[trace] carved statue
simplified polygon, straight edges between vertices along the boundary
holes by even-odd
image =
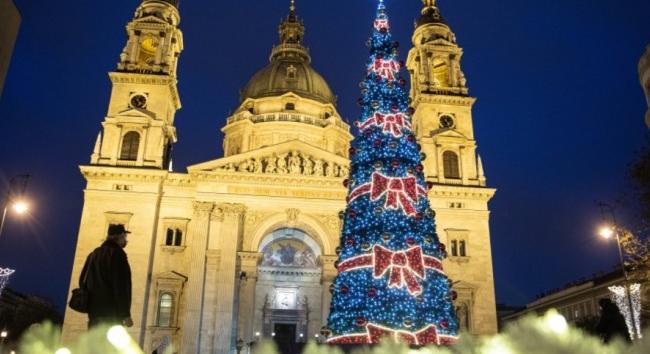
[[[314,164],[310,157],[309,156],[305,156],[303,159],[303,174],[309,176],[313,174],[314,172]]]
[[[236,171],[236,168],[234,164],[232,163],[230,163],[223,167],[224,170],[228,172],[232,172]]]
[[[317,176],[323,176],[323,166],[324,162],[322,160],[318,159],[317,159],[314,164],[314,172],[313,174]]]
[[[335,177],[336,175],[337,166],[333,163],[331,162],[327,164],[326,170],[325,172],[327,177]]]
[[[277,159],[277,170],[279,174],[286,174],[288,173],[287,166],[287,154],[285,153],[286,154],[281,154]]]
[[[261,158],[259,159],[253,159],[252,162],[253,160],[252,166],[253,164],[252,171],[252,172],[257,173],[262,173],[263,169],[262,161]]]
[[[241,172],[248,172],[249,167],[249,163],[246,159],[245,161],[241,162],[238,167],[238,171]]]
[[[298,152],[294,151],[291,156],[289,160],[289,165],[290,173],[293,174],[301,174],[301,160],[300,156]]]
[[[339,177],[346,178],[348,177],[349,173],[349,168],[346,166],[340,166],[339,175]]]
[[[277,172],[277,155],[274,154],[273,156],[266,159],[266,166],[265,173],[270,174],[278,173]]]
[[[460,86],[462,87],[466,87],[467,83],[467,79],[461,69],[459,72],[460,78]]]

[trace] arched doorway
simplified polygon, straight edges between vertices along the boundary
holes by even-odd
[[[275,231],[266,236],[261,243],[258,250],[261,254],[261,260],[258,269],[258,277],[256,285],[255,318],[254,324],[256,333],[268,338],[275,338],[279,346],[292,346],[298,343],[305,343],[311,337],[318,333],[322,322],[322,287],[321,283],[322,269],[319,258],[322,253],[320,245],[310,236],[302,230],[293,228],[283,228]]]

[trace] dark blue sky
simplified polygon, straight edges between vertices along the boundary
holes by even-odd
[[[635,67],[650,37],[648,0],[607,1],[603,0],[527,1],[439,0],[439,5],[465,51],[463,66],[473,95],[479,99],[474,111],[476,135],[490,185],[500,190],[491,204],[493,253],[498,301],[523,304],[538,293],[599,270],[609,269],[616,261],[614,245],[600,241],[592,234],[600,219],[594,200],[613,201],[625,187],[625,169],[648,133],[642,121],[646,106]],[[125,42],[125,28],[139,1],[55,1],[15,0],[24,17],[0,107],[0,179],[25,171],[33,175],[29,190],[35,208],[33,216],[24,222],[12,218],[0,243],[0,264],[18,269],[11,285],[18,290],[45,296],[62,308],[65,302],[83,198],[84,183],[77,166],[88,162],[111,93],[107,72],[113,70]],[[176,120],[180,138],[173,157],[176,170],[221,156],[221,127],[238,102],[238,93],[255,71],[265,65],[272,45],[277,42],[277,24],[286,13],[289,0],[242,1],[181,0],[182,28],[185,35],[185,49],[180,58],[179,77],[183,107]],[[314,66],[323,74],[339,97],[339,112],[351,121],[359,113],[356,101],[367,55],[365,45],[375,8],[376,0],[297,1],[298,12],[307,25],[307,45],[311,48]],[[410,36],[422,2],[415,0],[387,0],[395,36],[401,41],[403,59],[410,47]]]

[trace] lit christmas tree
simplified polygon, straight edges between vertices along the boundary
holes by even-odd
[[[351,160],[351,178],[344,182],[349,189],[347,210],[341,215],[344,221],[337,265],[338,274],[331,289],[333,295],[327,331],[330,335],[328,342],[332,344],[375,344],[385,337],[414,345],[451,344],[455,341],[458,326],[453,304],[456,294],[451,290],[449,279],[444,275],[441,262],[446,253],[435,232],[434,211],[430,208],[427,196],[430,186],[424,180],[421,152],[411,129],[411,117],[413,110],[409,105],[405,81],[399,74],[403,65],[397,58],[398,43],[393,41],[384,3],[380,0],[372,36],[368,43],[371,52],[366,79],[360,84],[363,96],[359,101],[362,111],[360,120],[356,124],[360,131],[350,150]]]

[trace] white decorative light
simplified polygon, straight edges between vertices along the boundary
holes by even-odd
[[[56,354],[71,354],[71,351],[67,348],[62,348],[58,349],[55,353]]]
[[[107,333],[107,338],[110,343],[119,350],[124,350],[130,345],[131,339],[128,333],[124,327],[120,326],[112,326]]]
[[[569,327],[565,318],[555,310],[551,310],[546,313],[545,318],[546,323],[549,329],[559,335],[565,335],[568,331]]]
[[[633,340],[642,338],[642,334],[640,330],[641,326],[641,321],[640,317],[641,311],[641,285],[637,283],[630,285],[630,297],[633,309],[630,309],[630,301],[628,301],[626,288],[621,286],[612,286],[608,288],[612,293],[613,301],[614,301],[625,319],[630,336]],[[631,315],[633,311],[634,316]]]
[[[8,282],[9,281],[9,277],[16,271],[8,268],[0,268],[0,295],[1,295],[4,288]]]

